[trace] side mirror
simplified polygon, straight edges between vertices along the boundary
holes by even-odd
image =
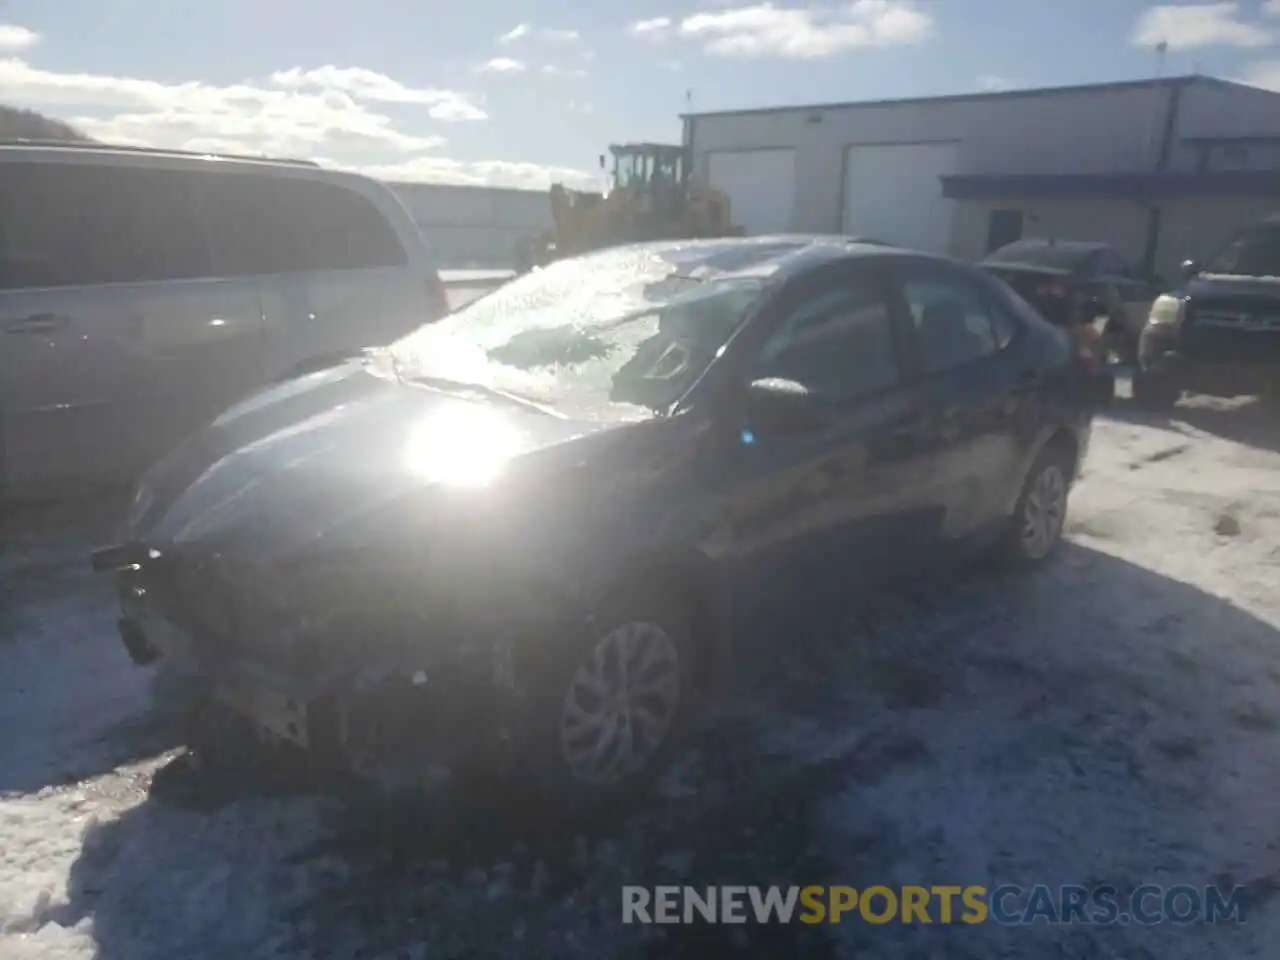
[[[745,412],[746,426],[755,431],[766,433],[785,433],[820,429],[830,422],[831,414],[827,401],[798,382],[780,378],[763,378],[751,382],[745,392]]]
[[[1191,279],[1198,275],[1201,270],[1201,265],[1195,260],[1189,259],[1182,262],[1180,266],[1180,272],[1184,279]]]

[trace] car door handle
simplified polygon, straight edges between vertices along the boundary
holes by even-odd
[[[71,322],[69,317],[51,312],[41,312],[10,321],[5,326],[5,332],[12,334],[44,334],[54,332],[66,326]]]

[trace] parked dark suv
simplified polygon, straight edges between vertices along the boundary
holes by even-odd
[[[1134,375],[1133,399],[1152,407],[1171,407],[1185,390],[1221,396],[1253,394],[1280,397],[1280,217],[1272,217],[1245,229],[1203,265],[1190,260],[1183,264],[1184,281],[1178,288],[1157,298],[1139,340],[1139,366]]]

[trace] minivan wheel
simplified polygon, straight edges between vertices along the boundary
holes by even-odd
[[[1069,455],[1059,447],[1050,447],[1041,454],[1028,474],[1003,544],[1005,557],[1014,567],[1027,568],[1040,564],[1049,558],[1059,545],[1067,511],[1072,468]]]
[[[635,798],[666,768],[688,720],[694,692],[694,653],[688,617],[679,605],[654,601],[619,610],[598,622],[544,677],[535,708],[535,741],[532,746],[535,779],[543,795],[559,805],[580,809]]]
[[[1139,369],[1134,371],[1132,378],[1132,398],[1135,403],[1145,408],[1155,410],[1165,410],[1170,408],[1180,399],[1182,391],[1174,379],[1166,375],[1149,373]]]

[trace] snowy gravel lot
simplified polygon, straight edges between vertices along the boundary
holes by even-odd
[[[1251,405],[1184,403],[1171,419],[1138,417],[1122,402],[1098,425],[1085,477],[1072,496],[1068,544],[1050,568],[1022,580],[984,574],[879,601],[862,616],[789,642],[769,686],[727,706],[697,738],[658,801],[625,819],[553,830],[493,801],[443,809],[426,825],[375,818],[328,798],[286,788],[212,796],[189,790],[177,721],[159,678],[131,666],[115,637],[108,589],[86,571],[85,554],[102,518],[34,519],[11,532],[0,574],[0,957],[208,958],[219,957],[724,957],[728,956],[1157,958],[1274,956],[1280,922],[1280,572],[1280,416]],[[620,925],[621,883],[899,884],[1220,883],[1250,886],[1246,925],[1133,927],[868,926],[856,920],[825,928],[633,928]]]

